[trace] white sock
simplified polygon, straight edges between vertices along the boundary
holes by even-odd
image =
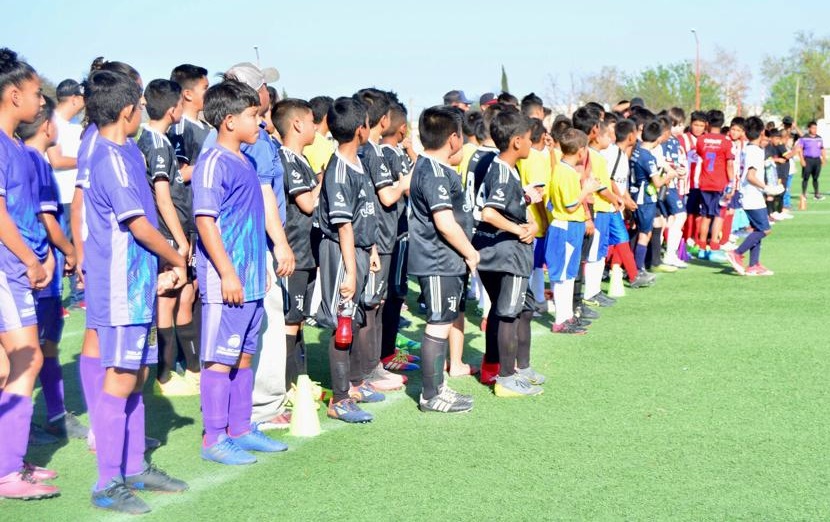
[[[682,237],[682,231],[686,218],[686,213],[682,213],[674,216],[672,226],[668,229],[666,251],[668,256],[672,259],[676,259]]]
[[[605,258],[603,258],[595,262],[586,262],[584,270],[585,275],[584,286],[584,295],[587,297],[592,297],[598,294],[601,290],[601,283],[602,275],[605,264]]]
[[[544,303],[546,300],[544,294],[544,270],[541,268],[534,268],[531,274],[530,281],[530,287],[535,299],[537,303]]]
[[[562,324],[573,317],[573,303],[574,279],[569,279],[563,282],[559,282],[554,284],[555,323],[556,324]]]

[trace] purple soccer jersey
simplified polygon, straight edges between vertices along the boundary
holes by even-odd
[[[264,204],[256,170],[248,160],[233,153],[218,144],[200,154],[192,178],[194,216],[209,216],[215,218],[224,247],[243,286],[245,303],[264,298],[266,287],[266,244]],[[200,239],[198,243],[197,272],[203,303],[222,303],[221,279]]]
[[[53,214],[63,230],[65,227],[65,218],[62,205],[58,204],[60,200],[58,184],[52,168],[40,152],[33,148],[26,146],[26,151],[33,162],[37,177],[38,199],[37,213],[48,213]],[[55,267],[51,283],[44,289],[37,293],[37,299],[58,297],[62,296],[62,283],[64,263],[64,256],[56,247],[50,246],[55,260]]]
[[[155,306],[158,265],[157,257],[138,243],[126,224],[131,218],[145,216],[153,227],[157,227],[157,219],[152,194],[146,181],[144,159],[137,147],[129,141],[121,146],[99,136],[90,159],[89,172],[89,186],[84,190],[85,211],[88,234],[84,241],[88,324],[99,326],[116,326],[146,324],[153,322]]]

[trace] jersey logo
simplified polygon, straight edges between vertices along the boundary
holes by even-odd
[[[336,202],[335,200],[334,206],[337,207],[344,207],[346,206],[345,202],[345,198],[341,192],[337,192],[335,196]]]
[[[506,198],[504,193],[502,189],[498,188],[493,196],[493,199],[499,201],[505,201]]]
[[[364,198],[366,197],[366,193],[364,189],[361,189],[359,193],[359,197]]]
[[[301,175],[298,171],[294,170],[291,175],[292,178],[297,181],[301,181],[302,180],[302,176]]]
[[[458,298],[455,296],[451,296],[447,298],[448,304],[448,308],[451,312],[455,313],[457,312],[458,302]]]
[[[163,167],[165,164],[164,158],[162,156],[158,156],[157,159],[157,166],[159,167]]]
[[[438,187],[438,190],[440,199],[446,200],[450,199],[446,188],[442,185]]]
[[[295,300],[297,303],[297,310],[302,312],[304,308],[304,294],[300,294],[295,296]]]
[[[241,345],[241,339],[240,335],[236,334],[234,334],[227,340],[227,344],[230,348],[235,349],[239,348]]]
[[[364,207],[360,211],[361,215],[364,217],[370,216],[375,214],[375,210],[374,205],[372,202],[367,202]]]

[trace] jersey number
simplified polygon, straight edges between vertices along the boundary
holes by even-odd
[[[708,152],[705,156],[706,160],[706,170],[709,172],[713,172],[716,158],[716,153],[712,152]]]

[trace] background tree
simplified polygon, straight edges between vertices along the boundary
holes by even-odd
[[[502,64],[501,69],[501,88],[502,92],[508,93],[510,92],[508,82],[508,78],[504,67]]]
[[[636,96],[642,97],[648,108],[656,110],[679,106],[689,110],[695,107],[695,73],[693,63],[686,61],[677,63],[652,67],[646,69],[634,75],[626,77],[623,87],[624,97],[630,99]],[[701,109],[716,107],[720,108],[723,104],[723,97],[721,89],[717,82],[704,72],[702,72],[700,85],[701,101]]]
[[[793,115],[796,95],[796,84],[800,82],[799,93],[798,115],[794,115],[801,126],[811,120],[821,118],[823,114],[823,102],[822,95],[830,95],[830,36],[816,37],[812,33],[798,32],[795,37],[795,43],[786,56],[767,56],[764,60],[761,73],[769,88],[769,94],[764,104],[765,111],[775,115]]]
[[[579,103],[586,103],[590,101],[594,101],[612,106],[624,98],[624,74],[615,66],[603,66],[598,73],[590,73],[579,78],[575,87],[575,96]]]
[[[741,112],[752,76],[751,72],[747,66],[740,63],[736,53],[716,46],[714,58],[710,61],[703,62],[702,69],[719,87],[723,100],[723,111],[729,115]],[[702,103],[703,107],[708,106]]]

